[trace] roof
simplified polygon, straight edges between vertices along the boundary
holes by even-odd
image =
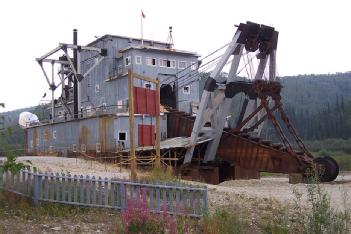
[[[158,51],[170,53],[174,53],[181,54],[190,55],[198,57],[201,57],[196,52],[192,52],[188,51],[173,49],[165,48],[150,46],[130,46],[118,51],[121,52],[125,52],[129,50],[135,49],[136,50],[153,51]]]
[[[197,57],[201,57],[195,52],[193,52],[181,50],[171,49],[158,47],[152,46],[130,46],[126,48],[121,50],[121,52],[123,52],[131,49],[148,50],[162,51],[167,52],[180,53],[189,55],[193,55]],[[95,40],[89,43],[87,46],[92,46],[101,41],[111,38],[129,39],[142,42],[140,38],[136,38],[124,36],[115,35],[107,34],[103,36],[98,38]],[[142,40],[146,43],[150,43],[152,42],[155,44],[161,44],[166,46],[170,44],[166,42],[157,41],[148,39],[144,39]]]
[[[160,149],[167,149],[180,148],[184,148],[189,147],[190,143],[190,137],[175,137],[173,138],[169,138],[165,140],[160,142]],[[156,148],[153,146],[140,146],[135,148],[136,151],[142,151],[153,150]],[[204,143],[209,141],[212,140],[212,139],[204,137],[199,137],[197,140],[196,145]],[[126,149],[121,152],[126,152],[130,150],[128,149]]]
[[[124,36],[115,35],[107,34],[103,36],[98,38],[95,40],[89,43],[88,46],[91,46],[99,42],[100,41],[110,38],[117,38],[126,39],[130,39],[138,41],[142,41],[141,40],[140,38],[136,38]],[[169,43],[158,41],[147,39],[143,39],[144,43],[145,42],[151,43],[149,42],[157,43],[161,44],[168,45]]]

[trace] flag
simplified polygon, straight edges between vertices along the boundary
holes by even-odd
[[[145,15],[143,11],[141,9],[141,14],[142,18],[145,18]]]

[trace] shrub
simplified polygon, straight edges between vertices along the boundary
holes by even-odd
[[[229,211],[225,209],[222,209],[218,208],[213,215],[205,217],[204,218],[202,222],[203,233],[210,234],[218,234],[223,233],[227,234],[234,233],[240,234],[241,233],[249,233],[248,226],[248,222],[242,219],[236,211]]]
[[[188,233],[187,231],[188,227],[185,222],[182,222],[182,220],[177,221],[176,217],[169,214],[163,208],[163,212],[161,214],[153,213],[148,209],[146,201],[139,199],[139,201],[133,200],[129,200],[126,209],[122,211],[120,216],[118,228],[121,233],[151,233],[149,234],[168,233],[172,234],[181,233]]]

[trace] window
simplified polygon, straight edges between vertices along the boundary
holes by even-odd
[[[136,56],[135,59],[135,63],[138,64],[142,64],[141,57],[142,56]]]
[[[176,66],[176,62],[177,61],[173,60],[160,59],[159,63],[160,67],[162,67],[175,68]]]
[[[101,152],[101,143],[97,142],[99,143],[96,143],[96,152],[99,153]]]
[[[83,144],[81,146],[81,151],[82,153],[86,153],[86,146],[87,145]]]
[[[129,66],[131,63],[131,57],[129,56],[125,58],[125,66]]]
[[[159,61],[159,66],[162,67],[166,67],[167,65],[167,60],[161,59]]]
[[[119,131],[121,132],[118,132],[118,140],[123,141],[127,140],[127,133],[123,131]]]
[[[195,62],[194,62],[192,63],[191,64],[191,70],[196,70],[197,68],[197,66]]]
[[[150,83],[144,83],[144,87],[148,89],[151,89],[152,88],[152,84]]]
[[[147,57],[146,60],[146,64],[149,66],[156,66],[156,59],[154,58]]]
[[[95,93],[98,93],[100,90],[99,84],[96,84],[95,87]]]
[[[74,153],[77,152],[77,146],[78,145],[74,144],[73,143],[72,150]]]
[[[167,62],[167,67],[174,68],[176,67],[176,61],[174,60],[170,60],[168,61]]]
[[[122,66],[120,64],[118,67],[117,73],[120,74],[123,72]]]
[[[190,94],[190,86],[188,85],[189,86],[184,86],[183,89],[183,93],[186,94]]]
[[[178,66],[179,69],[185,69],[187,66],[187,62],[185,61],[179,61]]]

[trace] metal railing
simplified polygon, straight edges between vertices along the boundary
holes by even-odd
[[[14,174],[8,171],[4,172],[0,168],[0,188],[6,191],[10,192],[33,199],[34,203],[45,202],[65,204],[92,207],[99,207],[125,210],[130,202],[134,202],[136,205],[141,204],[145,205],[150,212],[155,212],[159,213],[166,212],[170,214],[185,215],[195,217],[202,217],[207,211],[207,187],[190,186],[185,184],[169,182],[131,181],[125,179],[107,178],[84,177],[82,176],[47,173],[35,172],[28,170],[21,170],[18,174]]]

